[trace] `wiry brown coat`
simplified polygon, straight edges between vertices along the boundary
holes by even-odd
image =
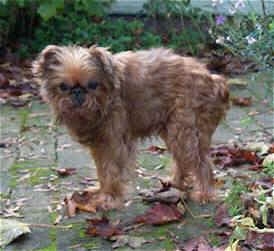
[[[94,46],[88,49],[80,47],[70,47],[48,46],[42,52],[34,63],[33,72],[42,82],[42,94],[50,103],[59,121],[64,124],[75,139],[89,149],[96,163],[100,188],[94,192],[94,203],[97,207],[100,203],[105,208],[117,207],[125,194],[125,187],[130,176],[130,171],[135,165],[136,145],[137,139],[155,135],[160,135],[165,142],[174,159],[172,183],[178,188],[185,189],[185,179],[190,176],[195,178],[193,195],[200,200],[208,199],[211,191],[213,177],[207,154],[209,150],[212,135],[228,107],[228,92],[226,82],[222,77],[211,74],[203,65],[193,58],[176,55],[170,50],[161,48],[135,52],[129,51],[116,54],[112,54],[106,49]],[[65,83],[71,87],[80,86],[86,93],[85,102],[77,108],[72,102],[70,92],[60,90],[60,83]],[[87,86],[90,81],[98,83],[98,87],[94,90],[88,90]]]

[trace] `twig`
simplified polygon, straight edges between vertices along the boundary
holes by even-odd
[[[72,227],[72,225],[60,226],[61,225],[56,226],[58,225],[48,224],[42,224],[32,223],[28,223],[26,224],[30,227],[45,228],[52,228],[67,229],[71,229]]]
[[[274,233],[274,228],[265,228],[261,229],[257,228],[252,228],[249,230],[254,231],[258,233]]]
[[[188,211],[192,218],[196,219],[199,218],[208,218],[212,216],[213,215],[208,214],[194,215],[190,208],[188,207],[186,202],[182,199],[181,198],[181,202],[186,209]]]
[[[129,225],[124,227],[123,230],[123,231],[127,232],[133,230],[135,230],[145,225],[143,224],[145,223],[137,223],[139,224]]]

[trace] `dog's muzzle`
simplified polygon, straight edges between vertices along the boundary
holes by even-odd
[[[84,88],[77,86],[79,87],[76,87],[72,88],[71,92],[71,96],[73,104],[76,106],[81,106],[85,101],[86,92],[87,92]]]

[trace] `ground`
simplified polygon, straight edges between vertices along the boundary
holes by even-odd
[[[0,188],[1,198],[1,210],[5,217],[10,216],[24,222],[36,224],[53,224],[59,216],[64,214],[62,207],[64,197],[71,192],[96,184],[96,173],[94,164],[86,152],[77,143],[73,142],[64,129],[53,127],[48,107],[40,101],[34,101],[25,107],[17,108],[6,105],[1,106],[1,142],[5,142],[5,147],[0,148],[1,154],[1,184]],[[252,97],[252,103],[244,107],[232,105],[225,120],[221,123],[214,135],[212,144],[217,145],[235,142],[239,143],[254,142],[273,142],[273,115],[273,72],[264,72],[262,73],[253,73],[231,81],[230,88],[232,96]],[[189,208],[180,222],[158,226],[144,226],[129,232],[129,235],[141,237],[149,241],[134,250],[173,250],[184,241],[203,235],[212,246],[219,246],[219,237],[215,234],[218,229],[213,221],[213,217],[216,207],[216,203],[211,203],[203,206],[193,203],[188,203]],[[27,251],[34,250],[38,251],[67,250],[112,250],[112,242],[99,237],[92,237],[85,234],[86,226],[85,219],[94,215],[82,213],[71,219],[65,218],[55,227],[33,226],[31,233],[24,236],[7,246],[4,250],[10,251],[15,250]],[[157,186],[157,180],[150,178],[154,176],[165,176],[168,172],[168,164],[170,157],[167,153],[157,154],[153,151],[143,151],[152,145],[157,146],[164,144],[157,139],[140,144],[138,157],[139,175],[135,185],[138,190]],[[114,221],[120,220],[124,221],[144,212],[150,205],[144,203],[138,195],[134,192],[133,199],[129,205],[120,211],[111,211],[105,215]],[[231,168],[224,172],[216,169],[215,173],[219,180],[223,180],[222,190],[225,191],[230,185],[239,170]],[[57,175],[55,168],[76,168],[76,173],[65,177],[61,177]],[[209,214],[213,216],[208,218],[191,217],[190,212],[196,215]],[[132,250],[127,246],[116,249],[119,250]],[[248,171],[244,171],[242,175],[248,176]],[[69,225],[73,226],[70,228],[61,228]]]

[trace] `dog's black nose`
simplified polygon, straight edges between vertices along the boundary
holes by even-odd
[[[77,106],[81,106],[84,102],[85,100],[86,90],[81,87],[77,86],[79,87],[76,87],[72,88],[71,93],[72,100],[74,105]]]

